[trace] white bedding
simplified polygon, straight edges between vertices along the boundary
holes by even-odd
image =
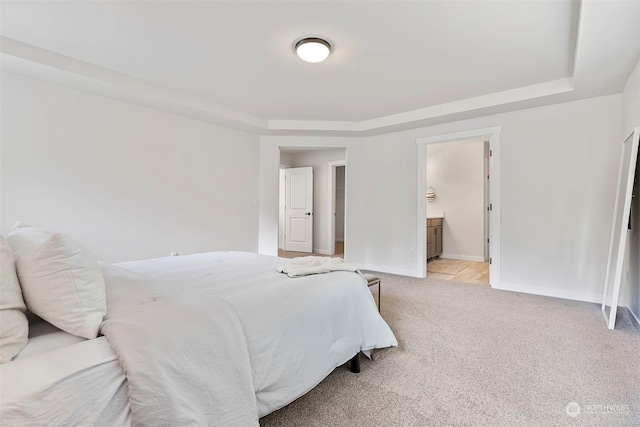
[[[240,252],[213,253],[118,264],[112,268],[104,267],[107,284],[108,317],[102,328],[128,373],[134,423],[146,423],[159,414],[165,422],[176,425],[192,421],[195,416],[205,424],[257,425],[258,418],[284,406],[313,388],[336,367],[346,362],[359,351],[397,345],[394,335],[379,314],[371,293],[363,279],[357,273],[341,271],[293,279],[275,271],[283,259]],[[140,329],[147,331],[155,323],[161,343],[151,343],[145,339],[134,352],[131,345]],[[185,382],[181,372],[197,378],[223,379],[217,382]],[[226,324],[232,334],[223,334],[210,322]],[[225,406],[222,412],[204,410],[212,407]],[[231,371],[233,379],[224,380],[225,374]],[[185,316],[184,325],[177,327],[181,316]],[[174,354],[161,354],[169,348]],[[153,357],[154,363],[146,363]]]
[[[20,360],[47,352],[59,348],[86,341],[85,338],[79,337],[66,332],[59,329],[47,322],[41,319],[34,322],[30,322],[29,327],[28,342],[20,352],[13,360]]]
[[[126,378],[110,346],[104,337],[100,337],[47,351],[0,365],[0,420],[2,425],[11,426],[60,426],[81,425],[104,426],[131,426],[131,420]]]
[[[275,270],[283,259],[246,253],[221,252],[102,266],[106,281],[108,314],[102,328],[107,336],[70,344],[75,339],[51,330],[34,339],[31,349],[13,361],[0,366],[0,417],[3,425],[107,425],[111,426],[148,425],[258,425],[258,418],[284,406],[307,392],[321,381],[336,367],[349,360],[358,351],[397,345],[395,337],[378,312],[371,293],[361,277],[355,273],[342,271],[291,279]]]

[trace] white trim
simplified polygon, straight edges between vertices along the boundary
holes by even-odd
[[[457,132],[453,133],[434,135],[435,136],[421,137],[416,139],[416,144],[425,144],[458,141],[470,139],[476,139],[490,136],[494,134],[502,132],[502,126],[497,126],[495,127],[485,128],[474,130]]]
[[[570,77],[513,89],[441,104],[361,121],[330,121],[308,120],[280,120],[272,119],[268,120],[268,130],[278,132],[288,131],[309,132],[337,132],[343,134],[363,134],[372,135],[401,130],[426,126],[433,124],[427,122],[465,113],[476,112],[480,113],[489,108],[517,103],[528,102],[545,97],[557,96],[574,90],[574,79]]]
[[[417,149],[418,153],[417,176],[418,187],[417,192],[417,209],[416,213],[417,223],[418,246],[416,252],[416,268],[418,277],[424,278],[427,277],[426,262],[426,232],[427,234],[426,219],[427,206],[426,197],[426,185],[425,181],[426,177],[426,143],[418,143]]]
[[[332,255],[329,250],[323,249],[313,248],[313,251],[311,255],[317,254],[324,255]]]
[[[627,311],[630,313],[631,321],[634,325],[639,333],[640,333],[640,321],[639,316],[636,315],[630,307],[627,307]]]
[[[462,255],[452,254],[448,254],[442,253],[439,257],[443,259],[463,260],[468,261],[481,262],[485,262],[485,261],[484,257],[480,256]]]
[[[379,117],[356,121],[291,120],[270,119],[257,116],[178,91],[172,90],[67,56],[0,35],[0,54],[2,69],[107,96],[242,130],[256,134],[331,135],[359,136],[380,134],[421,127],[449,120],[460,119],[460,115],[475,117],[491,114],[497,107],[510,110],[535,107],[560,102],[563,95],[574,91],[574,78],[569,77],[464,99]]]
[[[281,205],[284,201],[280,199],[280,186],[281,184],[280,179],[284,177],[280,175],[283,170],[291,167],[291,165],[281,163],[279,164],[278,177],[279,177],[278,182],[278,250],[284,250],[285,231],[284,228],[284,218],[282,223],[283,228],[281,231],[280,227],[280,213]],[[280,238],[280,233],[282,233],[282,241]],[[281,160],[281,151],[279,154]],[[284,215],[284,209],[281,214]]]
[[[501,289],[501,217],[500,185],[501,181],[500,163],[501,155],[501,138],[502,126],[492,127],[424,137],[416,138],[418,152],[417,159],[417,221],[418,247],[416,252],[418,277],[426,277],[426,200],[424,196],[426,191],[426,145],[430,144],[475,139],[488,138],[492,155],[490,159],[490,173],[491,177],[490,186],[490,195],[492,207],[490,222],[490,247],[491,251],[490,280],[491,286],[496,289]]]
[[[441,104],[433,106],[358,122],[360,132],[368,131],[382,133],[386,130],[409,125],[418,126],[425,126],[425,121],[473,111],[478,112],[501,105],[505,105],[563,94],[574,90],[574,78],[565,78],[513,89]],[[270,130],[273,121],[269,120]]]
[[[592,293],[547,287],[528,285],[524,285],[506,282],[501,282],[501,290],[524,293],[557,298],[595,303],[602,303],[602,295],[596,293]]]
[[[347,199],[346,195],[347,181],[346,154],[346,148],[345,151],[345,160],[331,161],[327,163],[330,169],[329,178],[329,218],[329,246],[328,255],[335,255],[335,217],[334,213],[335,209],[336,186],[336,167],[345,166],[345,211],[344,220],[345,228],[343,238],[343,242],[347,232],[346,227]]]
[[[169,89],[67,56],[0,35],[0,59],[2,69],[86,91],[182,115],[258,134],[269,128],[269,120],[238,110],[178,91]]]
[[[483,262],[489,262],[490,258],[490,230],[491,226],[490,224],[491,216],[490,212],[485,207],[490,206],[491,200],[490,192],[491,182],[491,167],[490,144],[488,141],[482,142],[483,148],[483,222],[484,226],[483,235]]]
[[[403,269],[392,267],[378,265],[368,264],[354,264],[358,269],[362,270],[366,270],[385,273],[404,276],[411,277],[416,277],[420,278],[421,276],[417,274],[415,270],[411,270]]]
[[[490,150],[493,154],[490,158],[490,200],[492,205],[492,209],[490,217],[490,257],[491,261],[490,268],[490,282],[492,287],[499,289],[501,288],[501,199],[501,137],[502,127],[498,127],[492,135],[490,139]]]

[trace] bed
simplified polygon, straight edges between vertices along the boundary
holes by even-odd
[[[234,425],[258,425],[259,418],[284,406],[311,390],[333,370],[360,353],[397,345],[394,335],[378,312],[372,294],[358,273],[339,271],[291,279],[275,269],[287,260],[244,252],[216,252],[116,264],[101,264],[106,290],[107,312],[98,338],[86,340],[66,333],[45,323],[32,325],[28,344],[13,361],[0,365],[0,419],[4,425]]]

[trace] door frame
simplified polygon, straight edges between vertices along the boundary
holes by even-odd
[[[484,254],[483,252],[484,262],[489,262],[491,252],[490,243],[490,234],[491,226],[490,222],[491,216],[488,208],[491,203],[491,151],[489,141],[483,141],[483,189],[484,193],[483,200],[483,208],[484,218],[483,217],[484,230],[483,240]]]
[[[347,199],[346,195],[347,183],[347,178],[346,157],[345,160],[333,161],[327,162],[330,169],[329,178],[329,187],[331,190],[329,193],[329,212],[328,223],[330,224],[329,229],[329,255],[335,255],[335,223],[336,191],[336,167],[345,166],[345,202],[344,223],[345,227],[344,234],[344,240],[346,243],[347,237],[347,229],[346,225],[347,211]],[[345,250],[345,259],[346,257],[346,248]]]
[[[500,151],[502,126],[494,127],[416,138],[416,142],[418,150],[417,161],[417,210],[416,214],[417,220],[418,247],[416,252],[417,258],[417,270],[421,278],[426,276],[426,160],[427,145],[432,144],[482,138],[488,139],[491,153],[490,162],[490,202],[491,206],[490,225],[490,250],[491,254],[490,263],[490,284],[493,288],[501,289],[501,227],[500,214],[501,210],[500,195],[500,187],[501,177],[500,173],[501,149]]]
[[[279,180],[278,195],[279,195],[278,200],[278,250],[284,250],[285,221],[284,218],[285,214],[283,205],[285,202],[286,197],[284,193],[285,192],[284,185],[284,174],[283,170],[292,167],[286,164],[280,163],[278,171]],[[282,222],[281,224],[280,217],[282,214]],[[283,243],[281,248],[280,243]],[[280,239],[282,236],[282,240]]]

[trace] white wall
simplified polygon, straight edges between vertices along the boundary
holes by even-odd
[[[427,202],[427,215],[431,212],[444,212],[445,216],[443,224],[443,252],[440,258],[449,258],[476,261],[484,261],[485,240],[484,227],[484,142],[480,141],[459,142],[431,144],[426,147],[426,185],[433,187],[436,193],[435,201]]]
[[[375,144],[388,150],[403,144],[413,144],[416,138],[502,125],[501,146],[501,276],[503,288],[592,301],[601,300],[614,200],[620,146],[612,147],[612,142],[620,139],[621,111],[620,94],[512,112],[372,138]],[[415,211],[414,202],[403,208],[384,203],[384,194],[373,193],[368,202],[382,206],[371,213],[370,220],[381,222],[395,210]],[[370,156],[369,162],[372,169],[383,167],[385,152]],[[408,242],[415,234],[415,219],[402,232],[402,239]],[[409,190],[415,194],[415,184],[412,189],[409,182],[400,183],[398,178],[393,186]],[[390,258],[386,253],[376,253],[377,259],[369,262],[384,265],[383,257]],[[415,170],[409,170],[407,158],[402,173],[415,175]],[[381,242],[378,246],[388,252],[389,243]],[[389,174],[399,176],[400,170]]]
[[[640,126],[640,60],[639,60],[625,85],[622,95],[623,105],[623,133],[625,137],[636,127]]]
[[[633,201],[632,212],[634,216],[631,223],[635,225],[630,235],[629,252],[628,256],[629,264],[629,281],[623,289],[623,300],[629,307],[636,319],[640,322],[640,200],[640,196],[636,196]],[[622,95],[623,103],[623,135],[625,136],[632,132],[635,127],[640,127],[640,59],[626,84]],[[636,170],[634,194],[640,194],[640,162]]]
[[[280,155],[280,163],[281,167],[290,167],[293,163],[293,158],[294,154],[289,152],[281,152]]]
[[[174,250],[183,254],[224,249],[256,251],[257,247],[259,137],[212,124],[10,73],[2,72],[1,184],[1,230],[6,235],[17,221],[65,232],[83,244],[99,259],[110,262],[167,256]]]
[[[613,95],[489,116],[367,138],[261,136],[260,217],[260,252],[273,254],[277,248],[278,147],[282,145],[345,147],[347,159],[347,244],[345,256],[349,262],[381,271],[403,274],[417,274],[419,261],[409,253],[417,248],[417,155],[416,138],[497,126],[503,126],[501,155],[502,243],[502,284],[503,288],[596,302],[601,300],[613,211],[620,148],[615,142],[621,139],[622,107],[621,94]],[[397,247],[398,255],[392,255],[392,247]]]
[[[502,125],[502,279],[504,288],[599,302],[602,292],[615,193],[622,130],[639,123],[638,66],[622,94],[608,96],[449,123],[373,137],[323,137],[261,136],[258,150],[256,136],[140,106],[9,73],[2,72],[1,174],[0,227],[5,234],[17,220],[69,233],[104,261],[120,261],[168,255],[172,250],[187,253],[223,249],[255,250],[258,217],[260,253],[278,254],[278,181],[281,146],[345,147],[348,166],[346,259],[361,266],[401,274],[416,274],[418,260],[409,253],[417,248],[417,157],[416,138]],[[259,215],[255,201],[259,189]],[[398,255],[391,255],[392,246],[398,249]]]

